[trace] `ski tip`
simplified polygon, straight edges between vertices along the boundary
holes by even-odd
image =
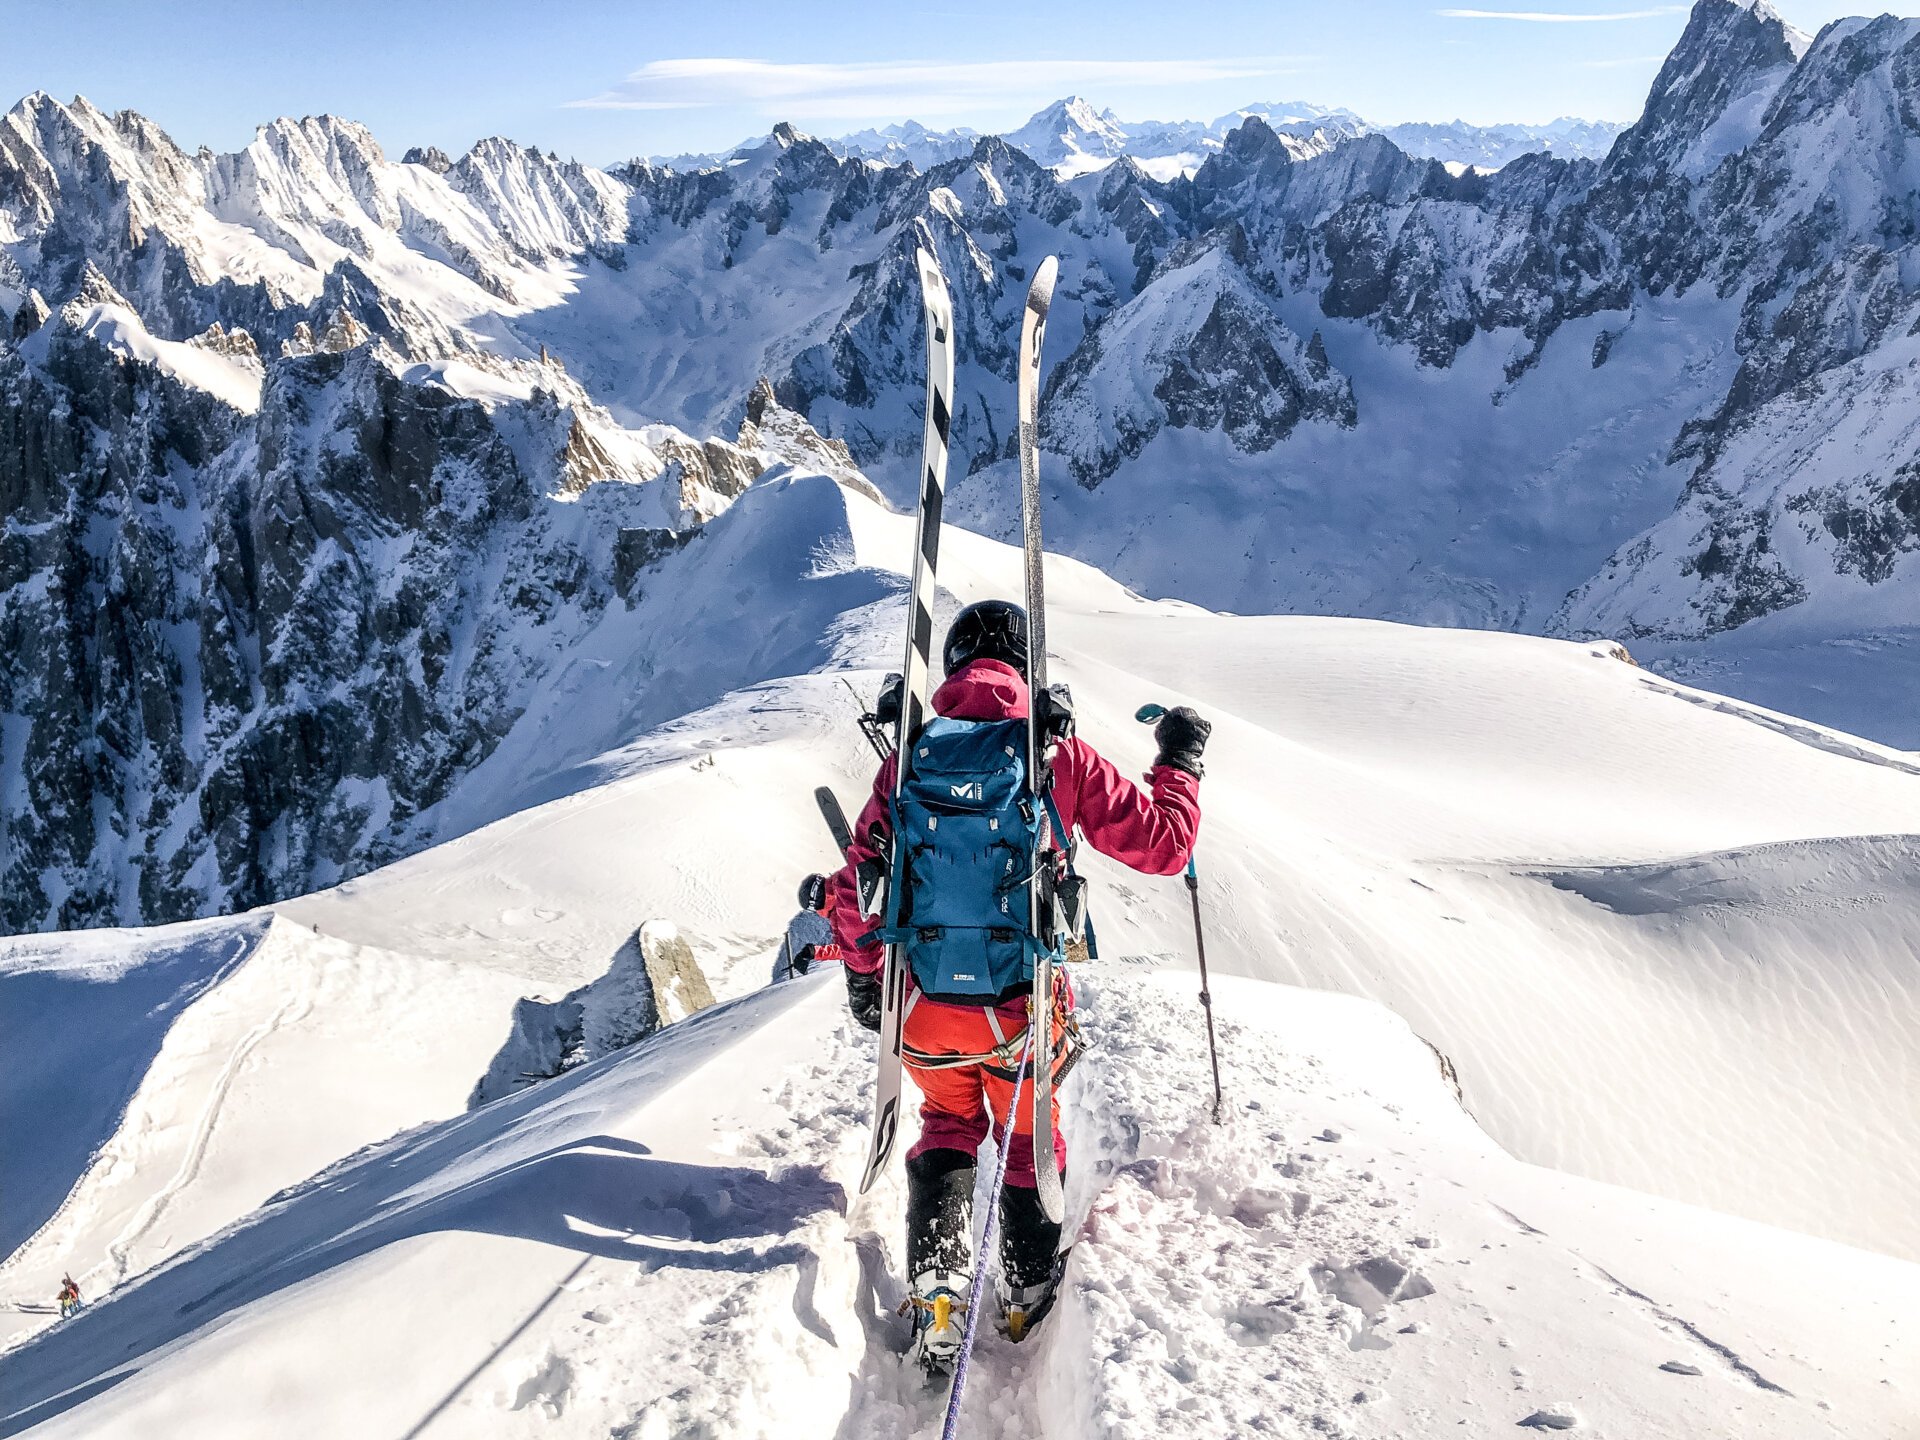
[[[1050,255],[1042,260],[1035,269],[1028,293],[1027,304],[1029,308],[1044,311],[1050,303],[1057,280],[1059,267],[1058,257]]]
[[[944,274],[936,257],[925,245],[916,248],[916,263],[922,280],[929,288],[943,290],[945,285]]]

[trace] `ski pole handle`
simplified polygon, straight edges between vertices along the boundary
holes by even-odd
[[[1146,702],[1136,710],[1134,717],[1137,722],[1147,725],[1154,725],[1168,713],[1168,707],[1155,702]],[[1188,889],[1197,891],[1197,871],[1191,850],[1185,873]]]

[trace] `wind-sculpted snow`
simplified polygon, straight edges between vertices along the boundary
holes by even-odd
[[[10,1138],[5,1211],[0,1213],[0,1273],[15,1268],[16,1252],[59,1210],[98,1150],[122,1121],[176,1014],[248,956],[265,926],[256,921],[185,927],[146,936],[123,935],[117,945],[81,941],[13,942],[0,966],[0,1037],[18,1064],[0,1098],[0,1121]]]
[[[314,1170],[395,1132],[456,1111],[491,1050],[522,982],[501,974],[463,974],[412,957],[354,947],[290,921],[262,915],[148,931],[108,931],[7,944],[0,954],[0,1004],[12,1068],[1,1103],[9,1138],[5,1168],[5,1255],[0,1257],[0,1289],[14,1298],[2,1344],[39,1328],[37,1307],[16,1302],[50,1293],[64,1270],[78,1268],[91,1295],[137,1275],[231,1223]]]

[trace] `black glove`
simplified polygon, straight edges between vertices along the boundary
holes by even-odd
[[[1070,738],[1075,732],[1075,711],[1070,689],[1065,683],[1055,683],[1048,687],[1042,706],[1040,718],[1042,731],[1055,740]]]
[[[790,968],[794,974],[801,975],[807,974],[815,958],[816,948],[815,944],[809,944],[802,947],[791,959]]]
[[[845,970],[850,1010],[856,1022],[866,1029],[877,1033],[881,1029],[881,974],[863,974],[847,964]]]
[[[1211,724],[1191,708],[1182,706],[1167,711],[1159,721],[1154,733],[1160,749],[1155,764],[1172,766],[1200,779],[1204,773],[1201,757],[1211,732]]]

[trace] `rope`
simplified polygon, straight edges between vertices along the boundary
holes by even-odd
[[[1034,1025],[1029,1023],[999,1146],[995,1173],[978,1248],[960,1351],[955,1366],[953,1382],[940,1440],[954,1440],[969,1361],[975,1338],[987,1263],[1000,1199],[1020,1096],[1029,1069]]]

